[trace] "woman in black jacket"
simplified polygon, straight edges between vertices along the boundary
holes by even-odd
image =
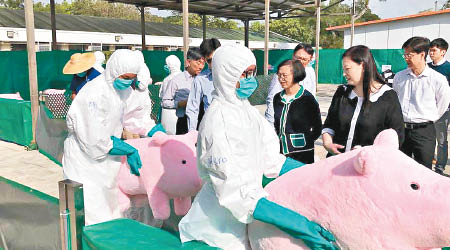
[[[284,90],[275,95],[273,103],[274,107],[274,116],[275,120],[274,125],[277,133],[280,139],[280,151],[286,156],[305,163],[314,163],[314,141],[320,136],[322,125],[319,105],[312,94],[301,85],[301,81],[306,77],[304,66],[298,61],[294,60],[285,60],[279,65],[277,73],[281,85]]]
[[[401,107],[396,92],[390,87],[385,82],[378,72],[372,55],[368,47],[361,45],[349,48],[343,55],[342,60],[344,76],[347,80],[347,85],[339,86],[332,100],[322,132],[323,144],[325,148],[329,153],[328,156],[346,152],[358,147],[372,145],[377,134],[383,130],[391,128],[397,131],[400,146],[404,139],[404,125]]]

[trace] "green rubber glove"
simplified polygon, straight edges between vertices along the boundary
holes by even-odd
[[[296,168],[306,165],[306,164],[288,157],[286,157],[286,159],[280,171],[279,176],[280,176]],[[263,179],[262,183],[263,187],[264,187],[272,181],[276,179],[274,178],[268,178],[264,176],[263,175]]]
[[[309,220],[305,217],[296,212],[270,201],[265,198],[261,198],[258,202],[253,214],[254,219],[273,225],[297,239],[301,239],[310,249],[317,250],[335,250],[339,249],[335,244],[336,239],[331,233],[316,223]]]
[[[130,167],[130,172],[136,176],[140,176],[139,170],[142,166],[142,163],[137,149],[125,142],[116,137],[112,136],[111,137],[111,138],[113,142],[113,147],[109,152],[110,155],[126,155],[127,157],[127,161]]]
[[[156,132],[160,131],[164,133],[166,133],[166,130],[164,128],[161,123],[157,124],[148,132],[148,137],[152,137]]]

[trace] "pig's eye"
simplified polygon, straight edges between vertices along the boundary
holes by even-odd
[[[195,147],[197,147],[197,143],[195,143]]]
[[[182,164],[186,164],[186,160],[182,160]]]
[[[419,190],[420,188],[419,184],[415,183],[411,183],[411,185],[410,185],[413,190]]]

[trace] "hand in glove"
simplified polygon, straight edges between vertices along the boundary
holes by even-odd
[[[160,131],[164,133],[166,133],[166,130],[164,128],[161,123],[157,124],[148,132],[148,137],[152,137],[156,132]]]
[[[136,176],[140,176],[139,169],[141,168],[142,164],[139,154],[137,149],[125,142],[116,137],[112,136],[111,137],[111,138],[113,142],[113,147],[109,152],[110,155],[126,155],[128,164],[130,167],[130,172]]]
[[[261,198],[257,204],[253,214],[254,219],[273,225],[297,239],[301,239],[310,249],[319,250],[335,250],[339,249],[334,243],[336,240],[332,234],[318,224],[309,220],[305,217],[292,210],[279,205],[264,198]]]
[[[279,174],[279,176],[280,176],[296,168],[306,165],[306,164],[288,157],[286,157],[286,159]],[[263,187],[264,187],[272,181],[276,179],[274,178],[268,178],[264,176],[263,177]]]

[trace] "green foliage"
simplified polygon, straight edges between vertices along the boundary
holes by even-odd
[[[211,16],[206,16],[206,26],[209,28],[216,28],[233,29],[237,30],[238,28],[238,24],[236,21],[232,20],[226,20],[223,18],[218,18]],[[180,13],[176,12],[172,12],[173,14],[174,15],[164,18],[163,22],[168,23],[182,25],[183,23],[182,16]],[[201,16],[197,14],[191,13],[189,15],[189,25],[194,26],[201,27],[203,22],[203,20]]]
[[[0,0],[0,7],[3,7],[13,9],[23,9],[24,7],[23,3],[25,2],[22,0]]]

